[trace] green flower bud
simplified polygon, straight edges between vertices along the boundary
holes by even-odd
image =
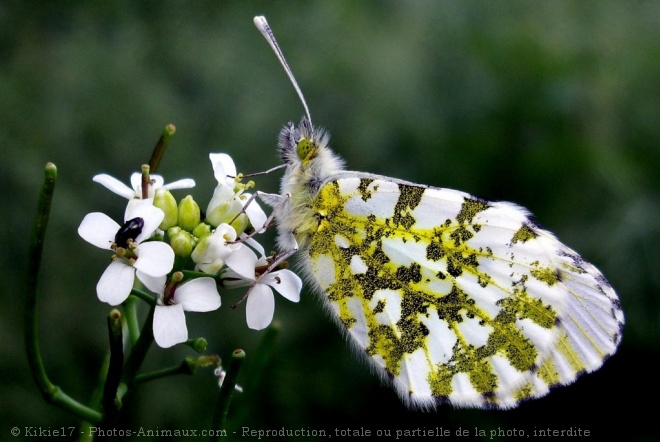
[[[180,227],[176,226],[167,230],[167,235],[171,238],[172,238],[180,233],[182,229]]]
[[[241,213],[230,225],[235,229],[238,235],[239,235],[244,232],[250,223],[248,218],[246,214],[245,213]]]
[[[156,190],[154,197],[153,205],[163,211],[165,215],[163,220],[159,226],[160,229],[165,230],[177,225],[178,215],[177,203],[170,191],[160,188]]]
[[[221,224],[231,222],[243,209],[243,204],[235,197],[219,205],[209,213],[207,213],[206,221],[214,226],[218,226]]]
[[[191,231],[199,224],[201,219],[200,214],[200,209],[197,203],[193,200],[192,196],[188,195],[184,199],[180,201],[178,209],[178,226],[185,230]]]
[[[173,228],[167,231],[170,238],[170,244],[176,256],[186,258],[190,256],[194,247],[196,241],[194,237],[188,232],[184,230],[180,229],[173,235],[169,232],[171,232],[178,228]]]
[[[194,237],[200,239],[211,234],[211,227],[210,225],[203,222],[202,222],[196,226],[193,230],[192,232]]]
[[[228,221],[228,217],[230,209],[231,201],[227,201],[222,203],[217,206],[211,211],[206,214],[206,221],[213,226],[218,226],[223,223]]]
[[[205,338],[198,338],[194,339],[190,339],[185,343],[193,349],[198,353],[202,353],[206,351],[208,345]],[[208,365],[207,358],[198,358],[195,365],[199,366],[203,366]]]

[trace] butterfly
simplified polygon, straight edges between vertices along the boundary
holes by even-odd
[[[279,153],[285,169],[279,195],[259,194],[272,208],[278,231],[279,263],[296,252],[302,274],[359,353],[363,354],[383,380],[391,384],[407,407],[430,410],[441,404],[474,408],[513,408],[525,400],[542,397],[555,387],[570,384],[581,375],[598,369],[616,350],[621,340],[624,316],[617,294],[599,270],[535,222],[527,210],[513,203],[487,201],[461,191],[427,186],[374,174],[344,170],[344,163],[329,147],[329,135],[314,125],[300,89],[264,16],[254,17],[254,22],[276,53],[299,96],[306,112],[299,124],[287,123],[279,134]]]

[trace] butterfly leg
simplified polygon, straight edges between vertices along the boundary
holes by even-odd
[[[286,164],[281,164],[265,171],[257,172],[249,174],[239,174],[241,179],[242,178],[248,178],[252,177],[257,176],[267,175],[271,173],[286,167]],[[236,176],[234,176],[228,175],[229,178],[236,178]]]

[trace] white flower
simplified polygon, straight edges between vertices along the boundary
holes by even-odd
[[[137,172],[132,174],[130,178],[132,189],[112,176],[105,174],[99,174],[93,177],[93,181],[102,185],[114,193],[119,195],[129,200],[126,212],[132,209],[133,205],[137,201],[142,199],[142,174]],[[173,190],[178,189],[191,188],[195,186],[195,181],[192,179],[182,179],[168,184],[164,184],[164,180],[162,176],[154,174],[149,176],[151,183],[148,190],[148,198],[153,198],[156,190],[160,188],[167,190]]]
[[[253,273],[254,269],[251,265],[252,257],[254,253],[241,243],[233,243],[237,237],[235,229],[227,224],[220,224],[212,234],[204,237],[195,248],[191,255],[192,260],[196,263],[196,269],[208,274],[216,275],[225,264],[239,274],[247,277]]]
[[[155,308],[153,323],[153,333],[155,341],[161,348],[168,348],[179,343],[185,342],[188,338],[188,332],[184,311],[206,312],[218,309],[221,304],[220,296],[217,290],[215,280],[211,278],[204,277],[191,280],[175,287],[172,294],[168,295],[169,299],[165,300],[165,284],[161,285],[157,292],[159,296],[158,303]]]
[[[78,229],[78,233],[83,239],[99,248],[116,251],[116,257],[103,273],[97,285],[97,294],[99,299],[112,305],[121,304],[129,295],[134,283],[135,276],[151,290],[165,283],[165,276],[173,268],[174,254],[169,244],[160,241],[143,242],[151,237],[163,219],[163,212],[151,205],[151,200],[142,200],[126,214],[125,223],[122,227],[104,213],[91,213],[85,216]],[[125,244],[114,244],[117,240]]]
[[[259,205],[256,200],[251,201],[249,205],[245,206],[252,194],[244,193],[244,189],[237,189],[237,184],[234,178],[237,174],[235,164],[229,155],[225,154],[212,154],[209,155],[213,168],[215,177],[218,183],[215,189],[206,211],[208,222],[214,225],[230,221],[239,213],[244,210],[253,228],[258,231],[262,230],[267,219],[266,215]]]
[[[250,277],[246,278],[230,270],[223,274],[223,283],[229,287],[243,286],[248,284],[253,285],[250,289],[246,304],[246,319],[249,328],[257,330],[264,329],[272,322],[275,304],[273,290],[274,289],[287,299],[293,302],[299,302],[302,288],[302,281],[296,274],[289,270],[285,269],[263,274],[257,278],[257,269],[265,270],[269,264],[268,260],[264,253],[263,247],[254,240],[250,238],[245,241],[260,252],[261,257],[257,259],[256,255],[252,254],[253,258],[251,262],[253,271]]]

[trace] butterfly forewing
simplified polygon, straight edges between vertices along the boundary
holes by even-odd
[[[463,192],[423,186],[369,174],[342,171],[322,184],[311,205],[319,223],[305,257],[305,268],[359,349],[363,349],[383,377],[390,378],[405,402],[425,409],[443,401],[459,406],[513,407],[522,400],[543,395],[553,386],[572,382],[579,374],[595,370],[617,347],[624,318],[615,294],[599,271],[534,223],[524,209],[510,203],[484,201]]]

